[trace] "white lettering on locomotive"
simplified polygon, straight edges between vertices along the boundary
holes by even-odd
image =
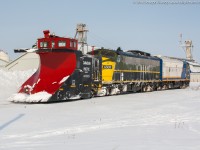
[[[103,65],[103,69],[112,69],[112,65]]]
[[[86,75],[88,74],[82,76],[85,78],[90,78],[90,75]]]
[[[91,65],[91,62],[87,61],[83,61],[83,65]]]
[[[88,67],[84,67],[83,70],[86,74],[87,73],[90,71],[90,68]]]

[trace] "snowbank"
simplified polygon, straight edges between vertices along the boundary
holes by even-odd
[[[100,97],[94,98],[87,100],[64,103],[60,103],[45,105],[32,105],[22,104],[18,105],[14,104],[0,106],[0,150],[25,150],[29,149],[38,150],[61,150],[65,149],[74,150],[200,150],[200,108],[199,110],[200,102],[200,92],[195,90],[187,89],[177,89],[175,90],[168,90],[152,92]]]
[[[12,94],[17,93],[17,92],[22,84],[35,72],[35,70],[19,71],[10,71],[0,70],[0,92],[1,90],[0,95],[0,102],[5,101],[9,98]]]
[[[188,87],[192,90],[200,90],[200,82],[190,82],[190,87]]]

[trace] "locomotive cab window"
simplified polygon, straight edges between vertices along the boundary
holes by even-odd
[[[74,42],[70,41],[70,47],[72,47],[73,43]]]
[[[59,41],[58,44],[59,47],[66,47],[66,41]]]
[[[45,48],[49,47],[48,46],[48,42],[40,42],[40,47]]]
[[[74,40],[73,44],[74,42],[74,48],[76,48],[76,42]]]
[[[52,48],[56,47],[55,46],[55,42],[53,40],[52,42]]]
[[[75,48],[76,46],[76,42],[71,40],[70,42],[70,46],[71,48]]]

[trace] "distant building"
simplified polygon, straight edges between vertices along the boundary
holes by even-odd
[[[28,70],[37,69],[39,66],[39,56],[35,53],[25,53],[19,57],[5,66],[5,69],[8,71],[19,71]]]
[[[190,73],[191,71],[190,76],[190,81],[193,82],[200,82],[200,64],[199,64],[195,62],[188,62],[190,65]]]
[[[0,68],[5,67],[9,62],[9,57],[7,53],[2,50],[0,50]]]

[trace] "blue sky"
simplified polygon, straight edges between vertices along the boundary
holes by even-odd
[[[12,50],[16,48],[26,48],[30,47],[35,43],[36,39],[43,36],[42,30],[48,29],[60,36],[67,36],[74,37],[76,25],[78,23],[86,23],[89,29],[88,38],[88,44],[102,47],[106,47],[115,49],[120,46],[123,50],[132,49],[137,49],[146,51],[151,53],[154,55],[158,54],[177,57],[185,57],[185,53],[179,46],[179,34],[183,33],[183,40],[189,39],[193,40],[194,48],[193,54],[195,59],[200,62],[200,5],[134,5],[132,0],[120,0],[116,1],[112,0],[56,0],[15,0],[1,0],[0,11],[0,26],[1,40],[0,49],[6,50],[12,59],[16,58],[18,56]]]

